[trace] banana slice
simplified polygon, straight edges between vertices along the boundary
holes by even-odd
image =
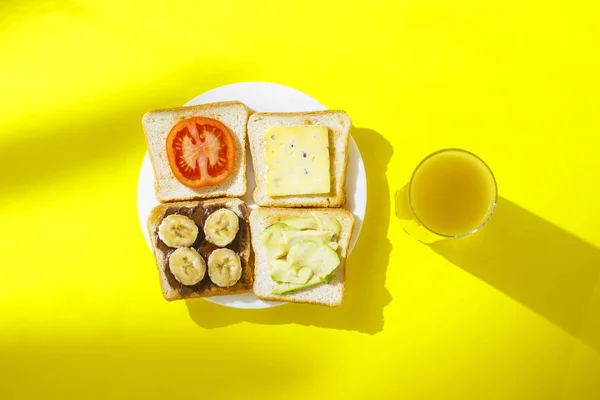
[[[169,258],[169,268],[176,279],[184,285],[194,285],[204,278],[206,271],[206,264],[204,260],[201,256],[195,249],[183,247],[174,251]]]
[[[199,230],[193,220],[184,216],[172,214],[163,219],[158,229],[158,233],[159,237],[167,246],[176,248],[190,246],[195,242]]]
[[[240,257],[236,253],[229,249],[217,249],[212,252],[208,259],[208,273],[211,280],[217,285],[221,287],[228,287],[232,286],[240,279],[242,272]]]
[[[233,211],[223,208],[212,213],[206,220],[204,226],[204,230],[207,241],[221,247],[225,246],[233,241],[239,229],[239,223],[238,216]]]

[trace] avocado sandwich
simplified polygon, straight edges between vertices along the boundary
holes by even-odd
[[[345,284],[345,263],[354,224],[354,217],[349,211],[339,208],[257,208],[251,212],[249,220],[252,239],[252,246],[255,254],[254,295],[263,300],[279,301],[336,306],[342,303]]]

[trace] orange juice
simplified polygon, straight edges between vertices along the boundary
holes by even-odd
[[[409,202],[415,217],[425,227],[438,235],[450,237],[462,236],[474,232],[484,224],[491,215],[495,206],[496,198],[496,184],[493,174],[485,163],[472,153],[456,149],[447,149],[434,153],[421,162],[413,174],[409,187]]]

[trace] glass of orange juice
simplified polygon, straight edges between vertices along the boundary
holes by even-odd
[[[460,149],[443,149],[429,155],[416,167],[408,184],[396,193],[396,214],[401,221],[402,227],[408,234],[425,243],[429,243],[448,238],[456,238],[470,235],[481,229],[493,214],[497,200],[497,187],[494,175],[485,162],[474,154]]]

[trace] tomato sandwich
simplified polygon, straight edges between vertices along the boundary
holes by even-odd
[[[247,192],[246,163],[246,127],[250,112],[244,104],[238,101],[231,101],[209,104],[150,111],[144,115],[142,122],[148,145],[149,156],[155,173],[155,189],[157,199],[162,202],[220,197],[241,197]]]

